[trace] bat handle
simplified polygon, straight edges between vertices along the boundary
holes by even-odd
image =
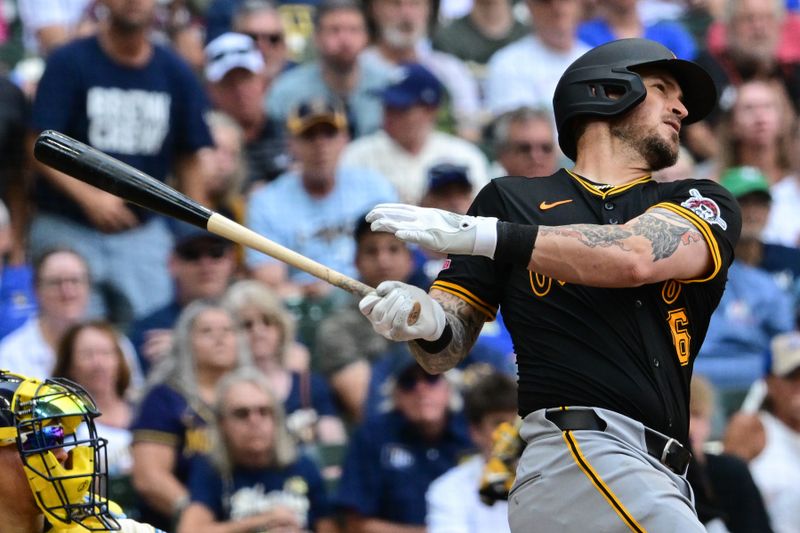
[[[353,280],[353,283],[347,287],[342,287],[351,292],[359,295],[363,297],[375,291],[374,288],[360,282]],[[407,319],[407,323],[410,327],[418,321],[421,310],[421,306],[419,302],[415,302]]]

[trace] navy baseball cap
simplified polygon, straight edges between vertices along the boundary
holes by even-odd
[[[288,116],[286,125],[289,132],[294,135],[301,135],[306,131],[312,127],[319,124],[328,124],[340,130],[346,130],[348,125],[345,109],[339,102],[333,101],[323,98],[313,98],[308,100],[300,102],[291,109]]]
[[[414,63],[400,65],[392,75],[390,84],[377,93],[385,106],[404,109],[416,105],[436,106],[440,103],[444,94],[444,87],[437,77],[429,70],[420,64]]]
[[[473,187],[468,175],[468,167],[461,165],[457,165],[449,163],[440,163],[430,168],[428,172],[428,192],[435,192],[451,185],[458,185],[471,190]]]
[[[210,247],[220,250],[226,250],[232,247],[233,243],[222,237],[206,230],[187,223],[182,221],[171,219],[168,224],[173,236],[173,251],[181,257],[191,257],[198,255],[197,249],[204,251]]]

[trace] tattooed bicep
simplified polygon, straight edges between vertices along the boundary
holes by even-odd
[[[628,225],[633,234],[645,238],[651,243],[653,259],[655,261],[671,257],[682,246],[690,246],[695,243],[704,243],[703,236],[691,222],[677,214],[665,209],[656,208],[647,212],[633,220]]]

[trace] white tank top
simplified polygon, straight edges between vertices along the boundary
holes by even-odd
[[[762,411],[758,415],[763,425],[765,433],[765,446],[761,453],[750,462],[750,469],[754,479],[763,496],[775,533],[800,533],[800,434],[787,426],[772,415]]]

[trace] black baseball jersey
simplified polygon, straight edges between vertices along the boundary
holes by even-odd
[[[514,266],[498,263],[483,257],[451,256],[432,287],[458,296],[492,319],[500,306],[517,354],[519,385],[519,411],[521,416],[542,408],[579,405],[611,409],[686,443],[688,432],[688,400],[692,363],[705,337],[710,317],[720,300],[742,224],[738,204],[723,187],[709,180],[688,180],[658,184],[648,176],[620,186],[603,187],[563,169],[546,178],[507,177],[495,179],[478,194],[468,214],[495,217],[505,221],[553,226],[581,223],[594,224],[622,224],[655,207],[666,209],[689,220],[706,239],[713,258],[713,269],[700,279],[673,280],[631,288],[600,288],[567,283]]]

